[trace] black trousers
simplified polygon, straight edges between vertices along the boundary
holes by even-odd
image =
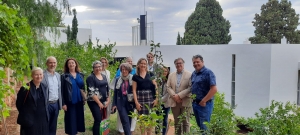
[[[89,101],[87,102],[91,112],[92,112],[92,114],[94,118],[94,122],[92,130],[93,130],[93,135],[100,135],[100,124],[102,120],[102,111],[101,111],[99,106],[98,105],[95,101]]]

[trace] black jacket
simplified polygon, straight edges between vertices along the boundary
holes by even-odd
[[[118,108],[122,108],[120,107],[124,105],[124,103],[120,103],[124,101],[120,100],[121,97],[125,97],[127,101],[127,96],[123,96],[123,94],[120,86],[119,90],[118,88],[117,90],[116,86],[120,77],[119,77],[115,79],[117,80],[116,81],[114,85],[115,85],[114,93],[113,102],[112,106],[116,106]],[[127,106],[125,106],[129,111],[133,111],[135,107],[135,105],[134,100],[133,102],[129,102],[125,104]],[[129,87],[127,89],[127,94],[133,94],[132,86],[130,84]],[[124,82],[120,85],[122,86]]]
[[[22,86],[19,91],[17,95],[16,105],[17,109],[19,112],[17,120],[17,123],[21,125],[22,126],[28,127],[32,126],[35,122],[36,121],[33,121],[35,116],[35,112],[40,108],[37,108],[37,98],[38,98],[35,93],[36,93],[35,86],[31,80],[30,82],[26,84],[30,87],[29,90]],[[44,103],[45,105],[46,111],[45,109],[47,116],[47,120],[49,121],[48,102],[48,93],[49,89],[47,85],[41,82],[40,87],[43,92],[45,99]]]
[[[62,105],[66,105],[67,103],[71,103],[72,101],[72,83],[70,79],[71,74],[69,73],[64,73],[66,74],[62,74],[61,77],[61,87],[63,100],[62,101]],[[84,75],[82,73],[78,73],[83,81],[84,83]],[[79,89],[85,90],[84,86],[85,86],[84,84],[82,88]]]

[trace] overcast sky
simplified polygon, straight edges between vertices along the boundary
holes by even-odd
[[[144,0],[68,0],[72,7],[76,9],[78,13],[77,17],[79,25],[79,28],[91,28],[93,40],[94,42],[96,37],[100,39],[101,44],[108,42],[108,38],[112,42],[116,42],[117,45],[132,45],[132,26],[139,25],[137,19],[142,14],[144,14]],[[148,22],[154,22],[154,39],[155,43],[161,43],[161,45],[175,45],[178,31],[183,37],[185,23],[190,14],[194,11],[198,0],[145,0],[145,9],[148,15]],[[231,24],[230,33],[232,37],[230,44],[242,44],[245,39],[254,35],[254,28],[252,23],[255,13],[260,13],[261,5],[267,2],[269,0],[218,0],[223,10],[223,15]],[[292,2],[292,6],[299,15],[300,12],[300,0],[289,0]],[[65,16],[64,23],[71,25],[73,16]]]

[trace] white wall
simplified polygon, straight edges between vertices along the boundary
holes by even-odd
[[[271,74],[271,80],[270,87],[271,91],[270,95],[270,102],[272,101],[271,100],[282,101],[282,102],[291,101],[292,103],[296,103],[297,99],[298,71],[298,62],[300,62],[300,45],[295,45],[288,44],[290,45],[284,45],[279,44],[275,45],[272,45]]]
[[[271,50],[270,52],[271,45],[240,45],[232,48],[236,54],[236,99],[235,103],[237,104],[237,108],[235,110],[235,114],[239,116],[243,116],[248,117],[254,116],[255,112],[259,112],[259,108],[266,107],[269,105],[270,83],[270,68]]]
[[[178,46],[174,45],[166,46],[162,46],[158,49],[162,52],[164,62],[163,63],[171,67],[171,72],[175,72],[175,67],[173,63],[174,59],[181,57],[185,60],[185,69],[192,72],[194,69],[192,65],[192,56],[196,54],[201,54],[204,58],[204,62],[206,67],[211,69],[215,74],[217,78],[217,82],[218,90],[225,93],[225,100],[231,104],[231,94],[232,60],[232,54],[236,54],[236,93],[236,99],[237,108],[235,109],[235,113],[240,116],[250,117],[262,107],[266,107],[269,105],[270,87],[271,46],[271,45],[263,44],[265,45],[198,45]],[[124,57],[129,56],[133,57],[133,61],[136,63],[140,57],[144,57],[145,59],[147,53],[151,51],[149,46],[117,46],[113,48],[118,50],[116,57]]]
[[[44,35],[47,40],[48,40],[53,44],[60,44],[62,42],[67,42],[67,37],[66,33],[65,33],[61,31],[67,29],[64,27],[60,27],[57,29],[61,32],[60,33],[59,35],[52,34],[54,33],[45,32]],[[89,41],[90,37],[92,40],[92,29],[80,28],[78,28],[77,41],[78,39],[79,44],[83,44]]]

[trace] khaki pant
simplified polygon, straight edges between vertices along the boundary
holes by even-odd
[[[186,133],[190,132],[190,115],[191,107],[184,107],[183,108],[182,103],[176,103],[176,106],[175,107],[171,107],[174,118],[175,128],[175,134],[178,135],[183,135],[181,134]]]

